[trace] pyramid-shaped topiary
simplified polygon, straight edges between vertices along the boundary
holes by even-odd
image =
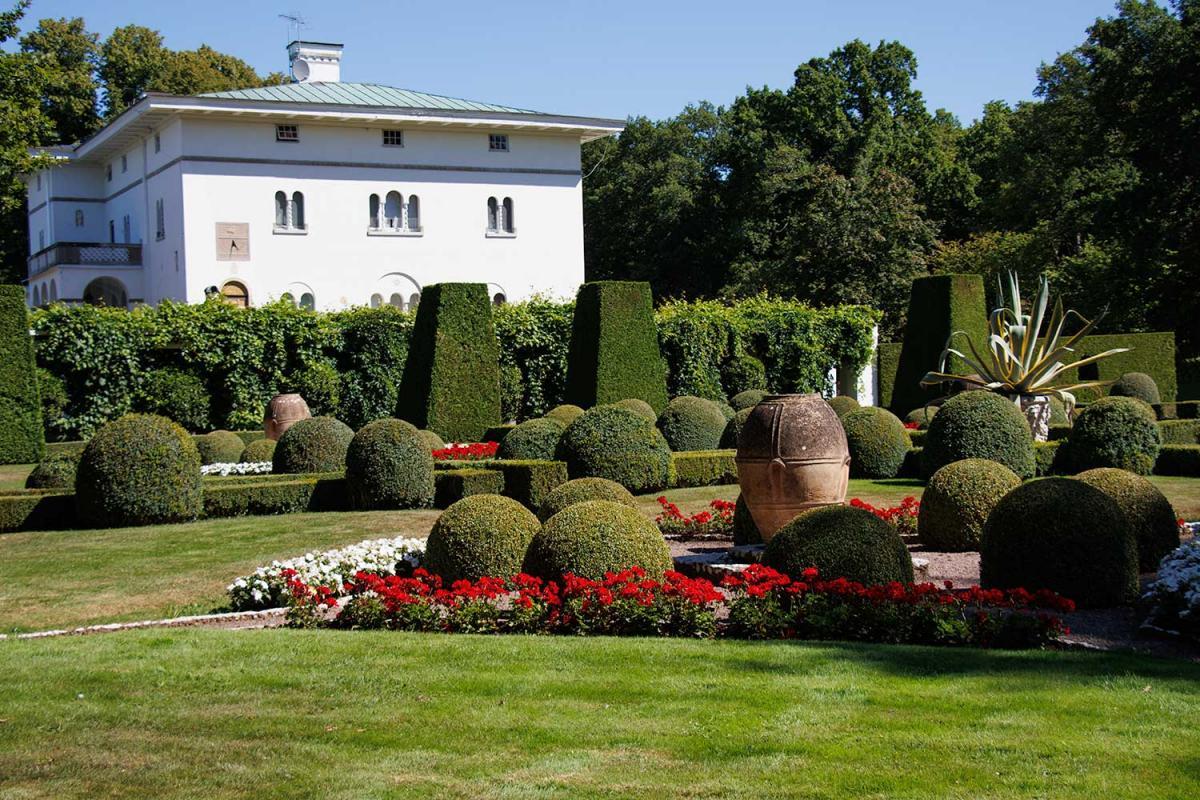
[[[397,416],[423,429],[431,429],[448,440],[462,442],[479,441],[487,429],[501,422],[499,356],[487,288],[484,284],[444,283],[426,287],[421,296],[398,398]]]
[[[29,324],[26,306],[25,291],[19,286],[0,286],[0,463],[31,463],[41,461],[44,449],[44,435],[32,340],[29,334]]]

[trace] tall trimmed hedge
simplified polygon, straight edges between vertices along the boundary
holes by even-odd
[[[621,281],[599,281],[587,283],[580,287],[576,301],[567,369],[567,396],[569,402],[585,408],[631,398],[644,400],[660,413],[667,403],[666,369],[659,349],[658,334],[655,324],[650,284],[643,282]]]
[[[492,320],[491,304],[485,284],[447,283],[428,286],[422,294],[399,393],[398,416],[421,428],[428,428],[453,441],[478,441],[487,429],[501,422],[499,352]]]
[[[30,463],[40,461],[45,449],[42,413],[34,355],[34,348],[30,336],[25,291],[19,286],[0,286],[0,463]]]

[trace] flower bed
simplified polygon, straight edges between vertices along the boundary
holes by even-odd
[[[815,570],[806,570],[799,581],[758,564],[723,579],[720,589],[707,580],[667,571],[659,581],[635,566],[595,582],[567,574],[561,582],[545,581],[523,574],[510,578],[486,577],[445,586],[439,577],[419,568],[408,577],[360,572],[342,586],[313,586],[296,577],[289,582],[291,626],[483,633],[518,633],[675,636],[762,639],[832,639],[986,647],[1040,647],[1068,631],[1054,612],[1073,612],[1073,602],[1048,591],[955,589],[950,585],[892,583],[871,588],[841,579],[822,581]]]
[[[690,516],[685,514],[663,495],[656,498],[662,509],[655,521],[664,536],[686,540],[725,539],[732,538],[735,502],[719,499],[712,500],[709,504],[709,510],[704,510]]]
[[[234,581],[227,588],[231,608],[236,611],[281,607],[292,600],[290,593],[293,589],[301,590],[304,597],[321,587],[328,596],[343,596],[346,581],[357,574],[391,575],[409,572],[418,565],[424,550],[424,540],[398,537],[365,541],[348,547],[317,553],[307,553],[300,557],[283,561],[276,561]]]
[[[864,509],[896,527],[902,536],[916,535],[917,530],[920,502],[914,497],[910,496],[903,499],[899,506],[887,508],[876,507],[857,498],[850,499],[849,506]]]
[[[432,454],[435,461],[474,461],[495,458],[499,447],[499,442],[477,442],[475,443],[452,443],[443,448],[433,449]]]
[[[1156,581],[1148,587],[1143,599],[1151,604],[1150,620],[1157,626],[1200,637],[1200,537],[1183,544],[1163,558],[1159,565]]]
[[[264,475],[272,473],[273,465],[271,461],[258,462],[216,463],[201,466],[200,471],[202,476],[219,476],[223,477],[234,475]]]

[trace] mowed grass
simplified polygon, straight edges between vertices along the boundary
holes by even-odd
[[[35,465],[29,464],[8,464],[4,465],[0,465],[0,490],[24,489],[25,485],[25,481]]]
[[[639,639],[457,636],[377,632],[177,630],[0,643],[5,692],[0,712],[0,797],[406,798],[709,797],[802,798],[1179,798],[1200,796],[1200,665],[1115,654],[954,650],[884,646]]]

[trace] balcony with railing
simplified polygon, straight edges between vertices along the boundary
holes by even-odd
[[[142,266],[142,244],[94,243],[79,243],[59,242],[51,245],[33,254],[28,261],[28,275],[32,277],[56,266],[111,267]]]

